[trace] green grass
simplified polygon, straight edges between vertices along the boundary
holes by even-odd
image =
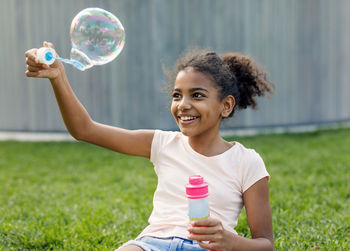
[[[75,142],[43,143],[5,141],[0,143],[0,250],[112,250],[128,240],[135,237],[147,224],[147,220],[152,208],[153,192],[156,186],[156,178],[151,163],[146,159],[126,156],[88,144]],[[255,148],[262,156],[271,176],[270,191],[276,250],[350,250],[350,129],[341,129],[301,134],[268,135],[234,138],[248,147]],[[243,211],[236,229],[240,235],[249,237],[250,235],[245,213]]]

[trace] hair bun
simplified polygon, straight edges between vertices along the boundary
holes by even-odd
[[[237,104],[240,109],[244,109],[250,106],[255,109],[257,106],[256,96],[264,96],[266,92],[273,94],[274,86],[267,78],[267,75],[257,64],[253,59],[249,57],[239,53],[229,53],[222,56],[222,60],[225,65],[227,65],[231,73],[235,76],[237,80],[237,84],[240,95],[240,97]]]

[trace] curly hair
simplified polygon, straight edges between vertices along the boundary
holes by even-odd
[[[173,71],[167,73],[169,80],[169,86],[174,84],[176,77],[179,72],[189,68],[207,75],[217,86],[219,91],[221,100],[230,95],[234,97],[236,101],[235,107],[229,116],[232,117],[236,108],[241,109],[245,109],[249,106],[255,109],[257,106],[256,96],[264,96],[266,92],[272,94],[274,89],[273,83],[267,79],[267,75],[257,64],[252,58],[239,53],[228,53],[221,56],[212,51],[200,50],[196,49],[187,52],[181,56],[177,61]]]

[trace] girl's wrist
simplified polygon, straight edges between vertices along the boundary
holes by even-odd
[[[52,81],[57,81],[58,79],[62,79],[65,74],[65,70],[63,64],[59,64],[61,65],[57,65],[59,66],[55,68],[54,72],[56,72],[51,76],[53,77],[49,77],[49,80]]]
[[[267,238],[258,238],[254,239],[248,238],[226,231],[225,232],[225,240],[224,250],[227,251],[244,250],[242,249],[253,250],[274,250],[274,246],[272,241],[271,243]]]
[[[239,236],[229,231],[225,230],[224,231],[224,239],[226,240],[225,242],[225,246],[224,250],[227,251],[235,250],[235,242],[237,236]]]
[[[65,78],[65,72],[64,67],[59,67],[55,69],[55,74],[53,74],[51,78],[50,76],[49,79],[51,83],[52,86],[57,86],[62,85],[63,82]]]

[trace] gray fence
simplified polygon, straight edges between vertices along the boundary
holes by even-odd
[[[190,46],[210,47],[220,53],[235,51],[239,51],[251,56],[262,64],[277,88],[274,97],[259,99],[259,107],[258,111],[244,110],[223,124],[223,128],[230,129],[234,128],[267,127],[330,123],[350,120],[350,102],[348,98],[350,93],[350,1],[346,0],[185,0],[108,0],[102,1],[72,0],[0,0],[0,28],[1,32],[0,61],[0,131],[65,131],[49,82],[42,79],[29,79],[25,77],[24,53],[28,48],[39,47],[44,40],[53,42],[59,54],[64,57],[69,57],[70,47],[69,29],[73,17],[81,10],[88,7],[101,7],[113,13],[122,21],[126,31],[126,45],[119,57],[107,65],[94,67],[82,73],[67,64],[66,71],[75,92],[94,120],[104,123],[129,128],[150,128],[175,129],[176,126],[166,105],[170,102],[167,95],[161,92],[166,79],[162,71],[162,65],[170,69],[181,52]]]

